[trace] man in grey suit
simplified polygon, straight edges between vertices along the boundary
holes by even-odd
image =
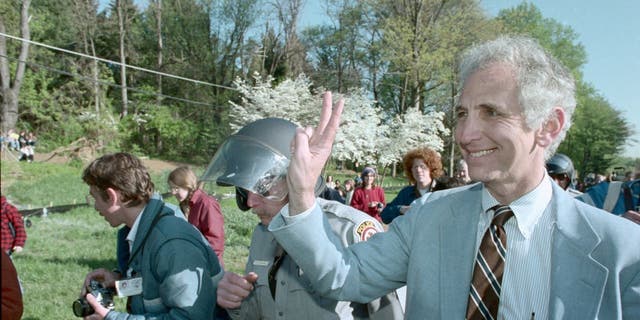
[[[545,169],[545,160],[551,157],[568,130],[576,103],[574,81],[570,73],[533,40],[520,37],[501,37],[470,48],[463,57],[460,68],[461,92],[456,108],[457,122],[455,137],[475,184],[434,193],[427,199],[419,198],[406,215],[395,220],[387,232],[376,234],[367,241],[345,248],[332,238],[313,194],[313,184],[330,153],[344,103],[324,103],[319,123],[316,128],[299,129],[292,143],[292,157],[288,172],[289,204],[272,220],[269,229],[284,248],[296,261],[321,294],[340,300],[367,301],[407,284],[406,319],[450,319],[477,318],[467,315],[472,303],[476,257],[480,258],[480,245],[489,226],[494,234],[493,209],[496,204],[508,205],[513,216],[500,226],[506,235],[502,282],[497,284],[498,299],[495,314],[484,313],[485,318],[512,319],[608,319],[639,318],[640,312],[640,226],[575,200],[552,182]]]

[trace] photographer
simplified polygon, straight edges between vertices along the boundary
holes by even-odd
[[[94,202],[94,207],[113,228],[124,224],[131,229],[125,239],[119,239],[119,247],[128,245],[130,254],[126,267],[116,271],[97,269],[87,274],[81,294],[95,312],[84,319],[145,319],[149,318],[194,319],[214,319],[216,308],[215,294],[218,280],[222,273],[217,257],[202,235],[186,221],[175,216],[171,208],[158,198],[152,198],[153,184],[148,173],[139,159],[127,153],[117,153],[103,156],[95,160],[83,171],[82,180],[89,185],[89,192]],[[118,288],[119,296],[128,296],[127,313],[119,312],[105,307],[87,288],[90,284],[93,288],[92,280],[97,280],[103,288]]]

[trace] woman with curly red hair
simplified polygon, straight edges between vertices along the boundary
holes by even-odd
[[[405,187],[401,190],[393,201],[388,204],[381,214],[382,221],[387,224],[391,223],[396,217],[403,214],[409,209],[409,205],[416,199],[428,192],[434,191],[436,184],[436,179],[443,175],[443,170],[440,155],[435,151],[426,147],[411,150],[404,155],[403,160],[404,171],[409,180],[410,185]]]

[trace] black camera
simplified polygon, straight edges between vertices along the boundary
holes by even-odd
[[[383,208],[383,204],[379,202],[377,205],[377,208]]]
[[[106,308],[110,309],[114,307],[113,295],[115,293],[113,289],[109,288],[104,288],[99,282],[95,280],[91,280],[87,288],[88,292],[92,294],[100,304]],[[80,317],[84,317],[93,314],[95,311],[84,297],[82,297],[73,302],[73,311],[75,316]]]

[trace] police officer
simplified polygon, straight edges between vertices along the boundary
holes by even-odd
[[[557,153],[546,162],[546,167],[547,171],[550,176],[557,184],[568,192],[571,196],[576,197],[583,193],[571,187],[575,177],[575,170],[571,159],[566,155],[561,153]]]
[[[227,271],[217,287],[217,303],[228,310],[232,319],[402,319],[403,314],[399,299],[395,292],[366,304],[327,299],[318,295],[305,277],[304,271],[283,250],[267,228],[272,219],[288,202],[288,190],[286,178],[290,157],[290,144],[297,126],[289,121],[277,118],[267,118],[250,123],[226,140],[216,153],[203,176],[203,180],[215,181],[218,185],[235,187],[237,206],[244,211],[251,209],[261,220],[253,232],[248,259],[244,276]],[[319,203],[327,216],[335,234],[346,246],[366,239],[375,233],[384,230],[376,220],[361,212],[337,202],[318,198]],[[321,176],[316,183],[316,197],[326,186]]]

